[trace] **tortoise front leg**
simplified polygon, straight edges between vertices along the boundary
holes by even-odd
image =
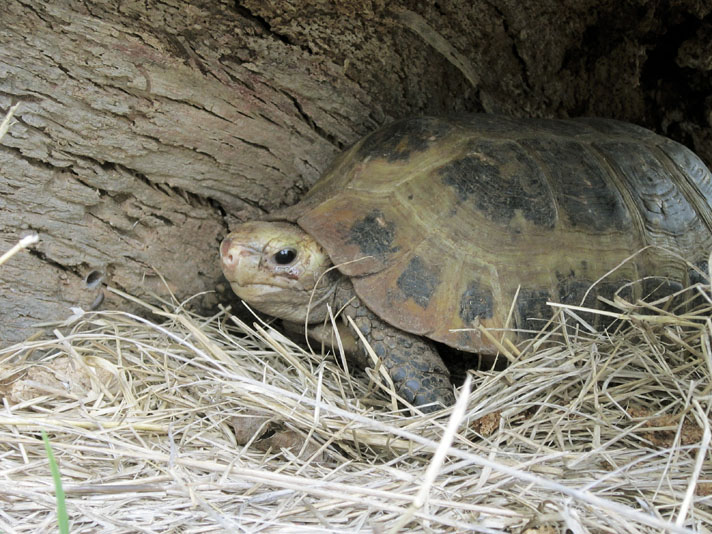
[[[423,409],[426,413],[441,409],[437,404],[448,406],[454,403],[453,389],[450,380],[449,372],[434,346],[430,341],[395,328],[384,322],[359,303],[351,303],[344,312],[351,317],[357,327],[369,343],[388,371],[398,394],[411,404],[419,407],[436,403]]]

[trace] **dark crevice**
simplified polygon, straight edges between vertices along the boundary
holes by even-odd
[[[26,249],[29,254],[45,263],[62,271],[73,275],[81,279],[85,276],[78,271],[78,266],[70,266],[59,262],[53,259],[36,247],[31,247]]]
[[[229,209],[226,209],[220,201],[211,197],[201,197],[202,201],[209,207],[216,211],[223,220],[233,211]],[[255,201],[241,197],[235,197],[237,201],[241,202],[246,206],[262,214],[266,213],[265,209],[259,205],[259,201]]]
[[[321,174],[322,171],[314,166],[309,160],[301,156],[300,161],[307,167],[311,168],[317,175]]]
[[[179,187],[163,182],[154,182],[141,173],[117,163],[107,163],[108,167],[103,167],[108,170],[110,169],[130,176],[147,187],[171,197],[179,197],[186,201],[186,203],[192,206],[201,206],[210,205],[210,202],[203,197]],[[165,219],[156,213],[152,213],[153,216],[161,220],[165,220],[167,224],[173,225],[174,223]],[[121,194],[112,197],[115,202]],[[93,184],[89,187],[97,188]]]
[[[62,171],[66,171],[69,169],[58,167],[49,162],[31,156],[25,153],[23,153],[19,147],[12,147],[5,144],[0,144],[0,151],[14,154],[25,163],[36,168],[52,172],[60,170]],[[12,138],[12,133],[8,132],[7,136]],[[36,131],[38,130],[30,126],[26,126]]]
[[[515,37],[511,32],[510,26],[504,13],[495,3],[491,3],[489,4],[500,18],[502,23],[504,32],[508,37],[511,43],[511,51],[513,56],[517,61],[519,65],[523,83],[527,91],[531,89],[531,87],[528,76],[527,64],[519,52]]]
[[[250,22],[265,34],[270,35],[282,42],[289,45],[293,45],[287,37],[274,31],[268,21],[262,17],[255,14],[246,7],[240,4],[237,0],[235,3],[235,11],[242,17]]]
[[[69,171],[72,176],[72,179],[84,187],[97,193],[99,197],[99,199],[103,199],[107,196],[111,196],[110,192],[105,189],[99,187],[87,181],[87,180],[70,168]]]
[[[176,224],[168,218],[159,214],[160,213],[153,212],[152,214],[151,212],[151,217],[156,219],[162,222],[167,226],[173,226]]]
[[[278,127],[282,127],[284,125],[279,124],[269,117],[262,113],[258,113],[258,116],[267,122],[273,125]]]
[[[23,94],[19,96],[15,94],[6,92],[0,89],[0,96],[10,101],[10,103],[7,109],[0,108],[0,113],[4,117],[10,107],[18,103],[19,102],[23,104],[32,103],[41,103],[46,99],[43,95],[42,97],[31,94]],[[19,106],[18,110],[21,114],[23,106]],[[13,119],[18,120],[18,115],[14,115]]]
[[[219,214],[220,220],[224,221],[228,214],[228,211],[223,207],[221,203],[216,200],[212,198],[207,198],[208,205]]]
[[[135,239],[134,227],[138,221],[135,217],[126,216],[126,219],[132,223],[132,226],[130,230],[124,229],[116,225],[113,225],[106,220],[106,219],[95,214],[93,209],[89,208],[86,212],[87,216],[91,217],[103,224],[108,224],[112,227],[112,232],[123,238],[131,239]]]
[[[240,4],[240,2],[236,0],[235,3],[235,10],[239,15],[253,24],[258,29],[265,34],[271,36],[277,40],[287,45],[296,47],[309,54],[312,55],[313,51],[307,46],[296,42],[288,36],[275,31],[274,29],[268,20],[254,13],[248,8]]]
[[[257,201],[246,199],[237,196],[237,200],[238,200],[254,210],[259,211],[260,214],[265,214],[269,212],[264,207],[260,205],[261,200]]]
[[[249,146],[266,152],[273,156],[274,155],[268,146],[253,142],[237,136],[233,136],[234,139]]]
[[[344,150],[344,145],[334,136],[330,134],[317,125],[315,122],[305,111],[298,100],[293,96],[287,92],[282,90],[280,92],[292,102],[303,121],[305,123],[316,133],[321,137],[340,150]]]
[[[584,61],[586,69],[595,69],[596,64],[601,58],[611,56],[625,41],[630,41],[644,43],[644,27],[648,26],[655,10],[653,6],[644,4],[640,5],[634,5],[623,2],[614,10],[607,11],[602,8],[596,15],[595,21],[586,27],[579,41],[579,45],[570,47],[566,52],[562,63],[564,69],[573,66],[573,70],[580,70],[574,66]],[[656,40],[659,36],[657,31],[653,31],[652,35]]]
[[[176,35],[174,38],[178,45],[183,51],[187,60],[187,65],[188,65],[198,70],[203,75],[212,77],[213,79],[217,79],[212,73],[210,68],[207,67],[198,55],[196,51],[191,47],[189,43],[194,41],[191,36],[189,31],[185,31],[186,35]]]
[[[650,45],[646,60],[642,70],[641,83],[646,99],[647,112],[652,124],[665,126],[662,133],[688,146],[693,146],[693,140],[678,122],[665,125],[664,118],[669,117],[671,110],[680,110],[679,115],[687,121],[696,119],[702,123],[705,116],[705,105],[710,93],[709,89],[712,85],[712,73],[678,65],[678,54],[682,44],[696,34],[702,26],[712,24],[712,14],[702,20],[688,15],[678,20],[676,24],[671,24],[663,35],[656,35],[654,41]],[[705,128],[707,124],[699,124]]]

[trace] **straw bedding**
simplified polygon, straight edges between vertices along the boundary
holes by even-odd
[[[340,358],[307,351],[257,319],[249,325],[225,310],[211,318],[196,317],[174,302],[157,308],[145,304],[148,319],[116,311],[86,312],[79,311],[44,337],[0,350],[0,532],[56,532],[55,494],[40,431],[47,431],[61,472],[72,532],[513,532],[545,534],[559,532],[709,532],[712,521],[712,465],[709,430],[712,366],[709,285],[690,287],[684,294],[699,301],[694,311],[666,310],[667,301],[635,306],[618,301],[624,318],[614,332],[592,332],[580,309],[560,307],[553,321],[537,338],[507,352],[513,361],[504,371],[472,371],[456,406],[438,414],[416,415],[396,405],[378,372],[366,374],[343,368]]]
[[[258,319],[244,323],[225,310],[209,318],[192,315],[181,303],[166,302],[159,309],[143,302],[143,317],[116,311],[88,312],[78,311],[42,336],[0,351],[0,533],[57,532],[57,500],[41,432],[48,434],[61,474],[71,532],[103,533],[318,532],[469,532],[545,534],[689,532],[712,532],[712,456],[710,452],[710,410],[712,395],[712,302],[708,283],[689,288],[674,301],[695,300],[696,305],[675,308],[671,299],[648,303],[615,302],[621,317],[615,330],[595,332],[585,310],[559,306],[552,322],[535,338],[519,346],[503,345],[501,354],[511,361],[504,371],[471,371],[455,406],[438,414],[416,415],[398,405],[380,372],[355,373],[341,357],[304,349]],[[9,125],[11,112],[0,126],[0,138]],[[37,239],[29,237],[13,253]]]

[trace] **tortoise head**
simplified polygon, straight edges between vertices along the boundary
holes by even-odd
[[[322,276],[332,264],[327,254],[315,240],[295,224],[278,222],[252,221],[240,225],[222,241],[220,248],[222,270],[236,295],[258,310],[278,318],[298,322],[304,321],[309,306],[309,322],[322,320],[325,315],[325,302],[333,292],[336,283],[334,276]]]

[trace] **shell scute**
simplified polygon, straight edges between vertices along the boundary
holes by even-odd
[[[610,168],[605,165],[594,151],[587,145],[565,139],[550,138],[524,141],[524,145],[534,152],[541,155],[541,164],[554,190],[555,200],[560,209],[561,214],[572,227],[589,228],[597,232],[604,232],[611,228],[625,229],[631,226],[630,214]]]
[[[633,200],[642,216],[643,223],[649,231],[664,232],[674,235],[684,234],[695,223],[697,215],[693,207],[686,199],[679,186],[680,179],[669,179],[673,175],[671,168],[660,163],[660,158],[655,152],[628,142],[600,143],[600,148],[607,156],[611,164],[616,170],[626,190],[630,191]]]
[[[406,299],[410,298],[419,306],[424,309],[428,308],[432,296],[440,280],[439,273],[425,264],[419,256],[413,256],[397,279],[396,284]]]
[[[561,303],[574,305],[578,306],[595,307],[596,304],[595,299],[596,295],[595,291],[590,291],[591,286],[593,281],[576,274],[573,270],[566,274],[556,272],[558,296],[558,299]]]
[[[465,325],[474,325],[476,320],[487,319],[493,317],[494,301],[492,293],[488,288],[476,281],[470,281],[460,298],[459,311],[459,315]]]
[[[347,243],[357,245],[362,255],[370,255],[380,257],[397,252],[399,247],[393,245],[395,230],[395,223],[386,219],[382,211],[377,209],[368,213],[362,218],[355,220],[349,229],[349,238]]]
[[[456,194],[458,205],[469,204],[482,211],[487,218],[507,225],[519,211],[524,218],[540,226],[550,228],[556,224],[556,211],[551,192],[546,184],[545,178],[536,163],[519,144],[512,142],[478,140],[469,144],[465,156],[446,163],[437,171],[444,185],[452,187]]]
[[[550,308],[546,303],[552,300],[549,289],[520,288],[517,301],[517,312],[520,318],[520,327],[533,330],[539,330],[543,324],[542,319],[550,312]]]
[[[395,122],[375,132],[366,138],[358,147],[356,157],[360,159],[373,158],[383,158],[389,162],[393,162],[410,158],[414,152],[423,152],[453,130],[452,124],[444,120],[431,117],[421,117],[413,119]]]

